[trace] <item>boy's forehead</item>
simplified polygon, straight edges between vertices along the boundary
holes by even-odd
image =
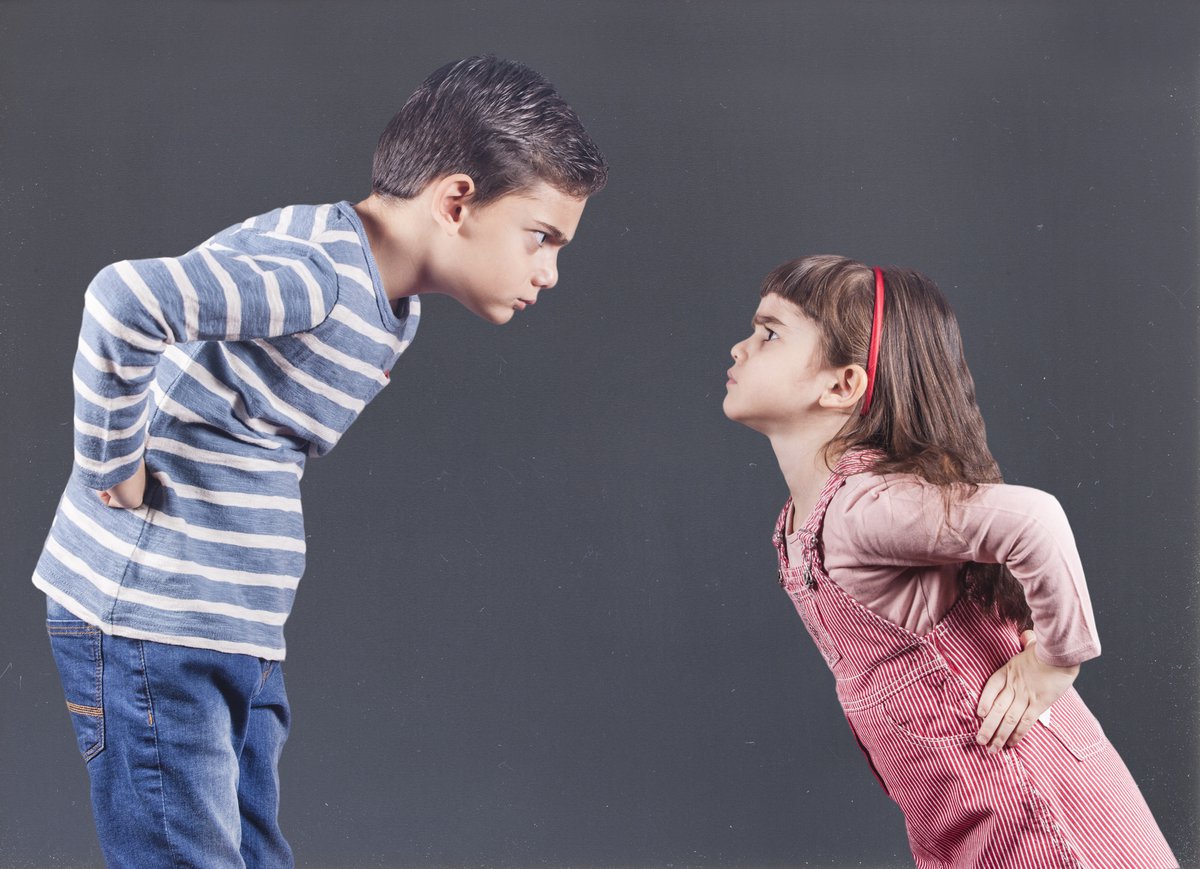
[[[500,198],[497,204],[502,203],[522,219],[546,222],[569,238],[573,235],[579,222],[587,197],[574,197],[564,193],[544,182],[540,181],[529,187],[510,193]]]
[[[507,196],[515,200],[526,200],[532,203],[550,204],[562,199],[576,200],[544,181],[538,180],[529,185],[510,192]]]
[[[539,181],[533,185],[513,192],[506,197],[511,199],[516,204],[522,204],[527,208],[571,209],[580,208],[586,201],[586,197],[577,197],[571,196],[544,182]]]

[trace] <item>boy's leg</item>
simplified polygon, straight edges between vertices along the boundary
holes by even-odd
[[[290,867],[294,865],[292,853],[278,826],[279,787],[278,762],[290,727],[290,711],[285,690],[281,663],[264,661],[261,689],[252,699],[239,762],[240,775],[238,789],[242,833],[241,854],[248,867]]]
[[[93,807],[100,842],[109,867],[245,867],[240,853],[241,821],[238,809],[238,758],[234,746],[242,742],[252,695],[260,687],[263,665],[257,658],[105,635],[50,601],[47,626],[71,716],[90,777]]]

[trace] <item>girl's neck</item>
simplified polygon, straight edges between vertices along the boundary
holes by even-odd
[[[826,464],[825,446],[837,432],[809,429],[771,435],[770,439],[781,471],[787,484],[793,503],[794,512],[793,525],[798,526],[804,522],[816,504],[831,472],[831,467]],[[830,463],[836,463],[838,456],[831,454],[828,458]],[[788,533],[795,529],[787,528]]]

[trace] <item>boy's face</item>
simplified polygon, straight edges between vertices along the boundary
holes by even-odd
[[[505,195],[480,207],[466,205],[461,227],[452,241],[443,275],[446,291],[475,314],[493,323],[506,323],[519,311],[536,302],[540,293],[558,282],[557,257],[559,252],[574,236],[587,199],[571,197],[541,181],[532,187]]]

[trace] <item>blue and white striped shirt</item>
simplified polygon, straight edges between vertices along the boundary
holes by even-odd
[[[75,363],[75,464],[34,574],[33,584],[80,618],[118,635],[274,659],[284,658],[283,626],[304,566],[305,544],[299,485],[307,457],[326,454],[372,398],[389,382],[390,370],[412,339],[419,320],[419,297],[402,299],[397,316],[386,297],[361,221],[349,201],[332,204],[287,206],[228,227],[181,257],[120,261],[101,270],[88,287]],[[109,508],[96,495],[132,475],[144,454],[149,477],[144,505],[132,510]]]

